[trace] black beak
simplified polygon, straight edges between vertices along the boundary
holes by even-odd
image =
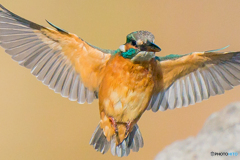
[[[161,48],[157,46],[157,45],[153,43],[148,41],[146,44],[140,46],[140,50],[142,51],[155,52],[160,52],[161,50]]]

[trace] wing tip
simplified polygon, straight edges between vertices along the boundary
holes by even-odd
[[[0,5],[0,12],[2,11],[3,13],[8,15],[10,16],[21,23],[34,29],[41,30],[42,28],[46,28],[42,26],[30,21],[25,19],[10,11],[1,4]]]

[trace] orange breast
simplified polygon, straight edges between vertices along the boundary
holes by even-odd
[[[105,112],[106,115],[114,117],[118,122],[125,122],[132,121],[137,119],[138,120],[147,107],[152,95],[154,85],[153,76],[153,68],[155,65],[155,61],[153,60],[150,62],[146,62],[139,64],[135,64],[119,55],[117,55],[109,61],[106,67],[105,74],[99,89],[99,102],[100,112]]]

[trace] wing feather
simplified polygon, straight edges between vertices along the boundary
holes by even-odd
[[[183,56],[178,56],[177,58],[169,59],[158,62],[157,74],[161,74],[160,79],[158,79],[155,89],[156,91],[153,95],[150,105],[149,104],[148,109],[152,109],[155,113],[158,109],[159,110],[163,111],[167,109],[181,108],[182,106],[186,106],[194,104],[215,95],[223,94],[227,90],[231,89],[235,86],[240,84],[240,52],[198,52],[190,54]]]
[[[179,80],[183,83],[179,84],[182,86],[182,95],[181,93],[182,101],[182,105],[184,106],[188,106],[189,104],[188,92],[187,91],[185,78]]]
[[[54,25],[49,22],[48,23],[55,28],[55,30],[36,24],[18,16],[0,5],[0,44],[13,59],[26,68],[31,69],[31,73],[36,76],[38,80],[42,81],[46,85],[47,85],[56,92],[61,94],[63,97],[67,97],[71,100],[77,101],[82,104],[86,102],[90,103],[94,100],[95,96],[94,92],[98,90],[99,85],[103,76],[104,67],[114,51],[112,50],[106,50],[93,46],[79,38],[78,36],[67,32]]]

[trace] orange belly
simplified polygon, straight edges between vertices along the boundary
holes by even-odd
[[[129,60],[122,57],[117,54],[114,58],[109,61],[106,67],[105,74],[99,89],[99,103],[100,113],[104,113],[107,117],[111,116],[118,122],[123,122],[125,123],[129,121],[133,121],[136,123],[143,113],[148,105],[152,95],[154,85],[153,76],[153,69],[155,62],[153,59],[151,62],[146,62],[139,64],[134,64]]]

